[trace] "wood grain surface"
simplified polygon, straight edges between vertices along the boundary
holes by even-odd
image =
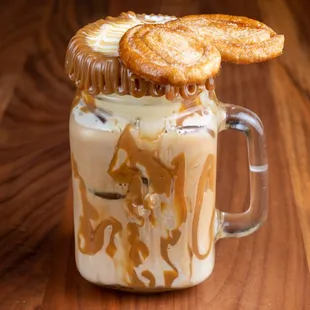
[[[185,309],[224,309],[285,309],[289,310],[310,309],[310,67],[310,6],[308,0],[219,0],[215,1],[191,0],[150,1],[136,0],[87,0],[47,1],[0,0],[0,230],[0,310],[19,309],[87,309],[91,310],[104,309]],[[264,123],[267,136],[270,176],[270,210],[267,222],[258,232],[246,238],[220,240],[216,246],[216,264],[212,276],[201,285],[187,290],[163,294],[141,296],[99,288],[83,280],[76,270],[74,258],[71,193],[68,189],[70,178],[68,135],[68,116],[74,89],[64,74],[63,67],[66,46],[70,38],[80,26],[107,15],[114,15],[129,9],[139,12],[181,15],[197,13],[223,13],[243,15],[261,20],[286,36],[285,54],[278,59],[267,63],[246,66],[224,65],[217,81],[217,94],[222,101],[242,105],[256,112]],[[217,206],[223,210],[236,212],[246,208],[249,200],[245,137],[235,132],[225,132],[220,135],[217,188]]]

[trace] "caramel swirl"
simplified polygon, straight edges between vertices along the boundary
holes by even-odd
[[[118,141],[116,150],[110,164],[108,172],[115,181],[129,184],[129,189],[126,198],[126,202],[128,214],[134,218],[137,222],[130,222],[127,227],[129,233],[128,237],[130,262],[128,265],[128,273],[133,281],[136,276],[133,268],[143,263],[142,258],[146,259],[149,254],[148,249],[144,243],[140,240],[139,227],[143,227],[145,223],[144,216],[138,213],[139,206],[144,207],[151,222],[152,226],[156,226],[156,218],[150,205],[152,202],[150,196],[163,194],[167,197],[174,195],[173,211],[176,221],[174,230],[168,232],[169,237],[165,238],[161,238],[160,244],[162,257],[172,269],[164,272],[165,283],[166,287],[171,287],[172,283],[178,275],[178,271],[169,258],[168,251],[169,247],[175,245],[179,240],[181,233],[178,229],[180,225],[186,221],[187,215],[187,209],[186,200],[184,194],[185,170],[185,156],[183,152],[171,161],[172,168],[169,168],[162,164],[152,151],[138,148],[131,132],[131,125],[128,125],[125,129]],[[126,152],[127,156],[125,160],[117,167],[119,156],[121,150]],[[157,207],[161,208],[163,204],[159,202]],[[149,278],[151,287],[153,279]]]
[[[146,270],[142,272],[141,275],[147,279],[149,280],[149,288],[154,288],[156,283],[154,275],[148,270]]]
[[[143,24],[161,24],[176,18],[172,16],[156,15],[136,14],[132,12],[126,12],[117,17],[108,17],[87,25],[78,31],[68,44],[65,63],[65,70],[69,77],[75,84],[77,88],[93,96],[101,94],[113,94],[124,95],[128,94],[138,98],[145,96],[159,97],[164,96],[171,101],[180,96],[185,99],[195,96],[199,93],[198,89],[204,86],[198,86],[196,92],[188,91],[193,87],[187,85],[180,88],[156,84],[132,73],[121,61],[118,55],[118,43],[123,34],[129,29],[136,25]]]
[[[138,222],[140,226],[144,225],[145,220],[143,215],[139,214],[139,205],[150,212],[150,217],[151,221],[155,226],[155,216],[149,206],[150,202],[146,199],[147,189],[145,185],[143,185],[143,178],[147,180],[148,184],[147,186],[152,188],[157,194],[164,194],[169,198],[172,188],[172,179],[171,172],[165,167],[154,157],[152,152],[148,150],[140,150],[137,146],[130,132],[130,125],[128,125],[119,139],[117,146],[117,150],[112,159],[108,172],[116,182],[129,184],[129,190],[126,198],[127,212]],[[127,158],[116,170],[115,167],[118,161],[119,151],[124,150],[127,154]],[[140,165],[146,168],[147,176],[137,167]]]
[[[125,272],[126,272],[129,278],[129,282],[128,285],[136,289],[143,289],[147,287],[147,286],[144,282],[140,280],[135,269],[137,267],[143,263],[145,259],[149,256],[149,250],[145,243],[140,240],[139,225],[130,221],[127,225],[127,238],[125,242],[126,255],[124,263]],[[155,284],[155,279],[151,272],[146,270],[141,273],[141,275],[149,280],[149,287],[153,287]],[[126,278],[124,282],[127,282]]]
[[[210,239],[208,249],[204,254],[200,254],[198,243],[198,231],[200,216],[203,200],[205,190],[210,189],[213,193],[215,189],[215,157],[213,154],[209,154],[205,162],[202,173],[200,179],[198,183],[198,187],[196,195],[196,204],[195,208],[193,221],[192,226],[192,249],[193,253],[197,258],[202,260],[206,258],[209,254],[211,249],[211,245],[213,238],[213,225],[215,210],[212,214],[212,218],[210,222],[209,235]]]
[[[150,186],[158,194],[165,194],[168,198],[171,193],[173,181],[171,171],[160,162],[154,155],[152,151],[145,149],[140,149],[138,148],[130,131],[132,125],[127,125],[119,139],[117,145],[117,150],[112,159],[108,172],[115,181],[125,183],[131,183],[135,174],[139,172],[141,176],[148,178]],[[127,158],[118,169],[114,169],[118,159],[118,154],[119,150],[124,150],[127,154]],[[139,164],[145,168],[148,175],[144,175],[142,171],[138,169]]]
[[[99,216],[98,212],[94,206],[90,203],[87,197],[87,189],[84,181],[80,175],[78,171],[77,164],[72,154],[71,158],[73,175],[79,182],[79,189],[81,197],[81,201],[83,213],[80,217],[80,223],[78,237],[78,243],[79,249],[83,254],[93,255],[100,251],[103,246],[104,240],[104,231],[109,227],[111,227],[111,234],[109,243],[106,248],[106,252],[112,259],[116,251],[116,247],[114,241],[115,235],[121,231],[122,227],[119,221],[112,217],[102,220],[94,229],[91,221],[98,221]]]
[[[104,238],[104,232],[107,227],[111,227],[111,232],[110,241],[106,248],[106,252],[112,259],[116,251],[116,248],[114,240],[115,234],[121,231],[122,228],[120,223],[114,218],[104,219],[94,230],[90,221],[85,217],[81,217],[80,220],[79,246],[80,251],[85,254],[91,255],[95,254],[100,251],[103,246]],[[81,237],[83,237],[85,243],[82,247]]]
[[[185,222],[187,214],[187,208],[184,193],[185,171],[185,156],[183,153],[174,158],[171,163],[173,168],[169,168],[162,164],[151,150],[138,148],[134,139],[131,133],[131,125],[127,125],[118,141],[117,148],[111,161],[108,172],[115,181],[121,183],[127,183],[130,187],[126,198],[128,213],[136,219],[140,225],[144,224],[143,216],[138,213],[138,206],[143,206],[146,211],[152,210],[149,205],[153,202],[149,200],[147,193],[159,195],[164,194],[167,198],[174,194],[174,212],[176,220],[176,227]],[[120,150],[126,151],[127,157],[119,167],[115,169],[118,159]],[[143,178],[148,180],[147,189],[143,184]],[[154,218],[151,218],[151,222],[154,224]],[[145,170],[140,170],[141,166]],[[149,214],[154,217],[153,213]]]
[[[172,164],[175,168],[175,174],[174,172],[175,177],[174,188],[174,205],[175,211],[174,213],[177,219],[178,226],[182,223],[186,221],[187,215],[187,208],[184,190],[185,177],[185,155],[186,154],[182,153],[176,157],[172,160]]]
[[[130,250],[129,254],[130,258],[133,263],[134,267],[136,267],[140,265],[149,255],[149,251],[146,245],[140,240],[139,227],[137,224],[131,222],[127,224],[128,236],[128,241],[130,245]]]
[[[163,271],[164,287],[170,289],[180,274],[172,259],[175,255],[175,250],[189,252],[189,268],[191,269],[193,255],[201,260],[205,259],[212,249],[214,210],[210,221],[209,234],[210,242],[203,254],[199,248],[199,237],[198,230],[205,191],[209,189],[214,193],[215,189],[215,154],[209,154],[204,164],[197,187],[195,202],[195,206],[188,206],[185,188],[186,175],[189,165],[187,161],[186,153],[182,152],[174,156],[166,163],[160,160],[158,149],[161,144],[161,135],[149,141],[143,141],[141,147],[138,141],[139,133],[131,124],[126,126],[119,138],[107,172],[115,182],[126,184],[128,189],[126,195],[119,197],[120,207],[124,208],[121,212],[127,212],[127,219],[123,225],[115,218],[96,209],[90,199],[94,194],[87,191],[86,185],[78,170],[77,163],[72,154],[72,165],[73,175],[78,183],[82,212],[79,219],[78,235],[77,245],[82,254],[93,255],[98,253],[106,243],[105,252],[116,264],[119,259],[115,238],[121,243],[123,250],[123,260],[121,265],[124,270],[124,282],[130,287],[143,290],[156,287],[156,279],[152,269],[145,265],[153,263],[153,256],[160,255],[162,263],[166,263]],[[171,213],[174,219],[174,225],[172,229],[168,229],[154,211],[157,206],[159,211]],[[158,232],[156,244],[157,248],[152,248],[152,238],[144,237],[153,230]],[[186,225],[191,231],[190,240],[181,237],[181,233]],[[198,102],[190,102],[182,108],[185,110],[197,107]],[[172,254],[169,249],[177,245]],[[193,213],[193,220],[191,216],[191,209]],[[108,240],[104,240],[106,235]]]
[[[181,236],[181,232],[177,229],[176,229],[169,232],[170,237],[169,235],[167,238],[161,238],[160,246],[160,250],[162,258],[163,258],[172,269],[173,270],[168,270],[164,271],[165,287],[170,288],[174,280],[178,277],[178,271],[177,269],[171,261],[168,254],[170,246],[174,246],[179,240]]]

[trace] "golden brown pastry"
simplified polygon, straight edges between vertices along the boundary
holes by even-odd
[[[215,14],[211,15],[194,15],[178,18],[171,16],[138,14],[128,12],[116,17],[108,17],[103,20],[99,20],[80,29],[69,43],[66,56],[65,68],[70,78],[79,89],[92,95],[105,94],[131,95],[138,98],[145,96],[159,97],[164,96],[171,101],[179,96],[186,100],[195,96],[201,92],[209,78],[213,76],[219,71],[221,60],[244,64],[268,60],[282,54],[285,36],[276,34],[272,29],[260,22],[244,17]]]
[[[198,40],[195,33],[189,29],[169,28],[164,25],[140,25],[129,29],[121,39],[119,47],[120,58],[126,67],[139,76],[158,84],[164,85],[181,86],[189,84],[204,84],[208,78],[213,76],[220,70],[221,57],[217,48],[206,41]]]
[[[206,40],[210,42],[220,51],[223,61],[227,61],[239,64],[246,64],[265,61],[278,56],[282,53],[284,42],[284,36],[276,34],[271,28],[260,22],[246,17],[214,14],[208,15],[192,15],[183,17],[165,24],[166,27],[170,27],[174,29],[189,29],[193,31],[200,40],[205,41]]]

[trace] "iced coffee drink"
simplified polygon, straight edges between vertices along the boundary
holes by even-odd
[[[142,292],[161,291],[190,287],[204,281],[212,272],[214,264],[214,243],[223,231],[224,218],[215,207],[217,140],[218,132],[226,127],[227,112],[215,97],[213,77],[219,70],[221,61],[221,51],[216,42],[204,44],[205,29],[196,34],[189,21],[161,15],[139,15],[129,12],[116,17],[109,17],[82,28],[70,42],[66,58],[66,70],[78,89],[72,107],[70,119],[70,137],[74,206],[74,225],[76,260],[77,267],[82,276],[90,282],[110,287]],[[162,43],[168,48],[157,52]]]

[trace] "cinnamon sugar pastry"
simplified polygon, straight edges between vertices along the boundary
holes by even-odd
[[[199,94],[206,86],[209,78],[213,76],[219,71],[221,60],[241,64],[245,64],[264,61],[274,58],[282,53],[284,42],[284,36],[276,34],[272,29],[260,22],[244,17],[215,14],[207,15],[192,15],[178,18],[171,16],[138,14],[128,12],[116,17],[109,17],[99,20],[80,29],[71,40],[68,46],[65,65],[66,71],[70,79],[75,82],[77,88],[94,96],[105,94],[131,95],[138,98],[145,96],[159,97],[164,96],[171,101],[179,96],[186,100]]]
[[[196,39],[195,34],[190,30],[168,28],[164,25],[142,25],[136,26],[128,30],[122,38],[120,42],[119,49],[120,57],[126,67],[139,76],[158,84],[167,84],[175,86],[183,86],[189,84],[204,84],[208,78],[216,74],[220,68],[221,58],[219,51],[212,45]]]
[[[276,34],[271,28],[260,22],[246,17],[217,14],[212,14],[208,15],[192,15],[183,17],[165,24],[166,27],[170,27],[174,29],[188,29],[194,32],[197,38],[204,42],[208,40],[221,52],[222,60],[239,64],[246,64],[265,61],[277,57],[282,53],[284,42],[284,36]]]

